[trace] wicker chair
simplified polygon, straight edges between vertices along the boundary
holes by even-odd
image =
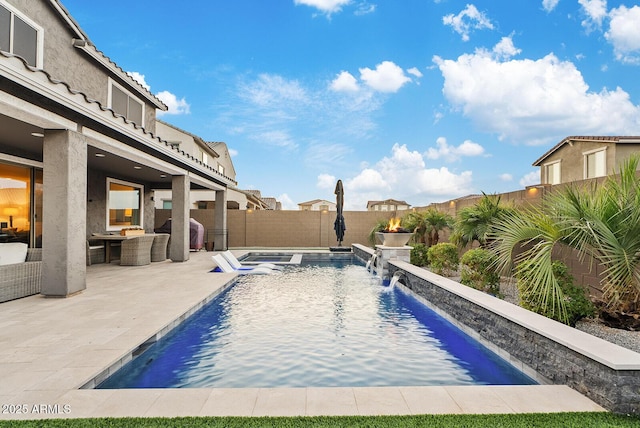
[[[167,258],[167,247],[170,236],[170,234],[159,233],[155,234],[153,242],[151,249],[151,262],[156,262],[165,261]]]
[[[123,240],[121,246],[120,265],[135,266],[147,265],[151,263],[151,249],[154,239],[154,235],[148,234],[150,235],[142,235]]]
[[[42,280],[42,249],[38,248],[30,248],[27,252],[26,262],[0,266],[0,302],[3,302],[40,293]]]
[[[104,263],[105,259],[105,247],[103,244],[99,244],[88,240],[86,242],[86,265],[89,266],[96,263]]]

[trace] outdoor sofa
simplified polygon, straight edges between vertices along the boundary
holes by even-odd
[[[0,298],[0,302],[4,302],[40,293],[42,281],[42,249],[38,248],[28,248],[23,261],[13,262],[16,260],[9,260],[11,264],[0,264]],[[18,242],[9,244],[0,244],[0,263],[4,260],[7,261],[7,254],[14,258],[22,249],[16,250]],[[20,253],[20,258],[22,261],[22,253]]]

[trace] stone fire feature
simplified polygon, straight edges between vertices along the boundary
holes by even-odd
[[[412,247],[405,245],[399,247],[395,247],[383,245],[376,245],[376,250],[375,267],[374,267],[376,274],[384,280],[390,280],[389,271],[389,260],[410,262],[410,254]]]

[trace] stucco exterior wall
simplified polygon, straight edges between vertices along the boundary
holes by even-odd
[[[104,107],[108,106],[108,79],[109,75],[105,69],[80,49],[74,47],[72,41],[76,36],[47,2],[30,0],[7,0],[7,2],[44,29],[44,46],[43,67],[54,79],[66,82],[72,89],[82,91],[90,98],[100,102]],[[112,78],[135,95],[137,99],[145,104],[144,121],[144,128],[151,132],[155,132],[155,126],[156,108],[130,90],[130,84],[114,74]]]
[[[548,182],[545,169],[545,165],[561,160],[561,183],[565,183],[577,181],[584,179],[584,153],[600,149],[606,148],[606,175],[610,175],[614,174],[619,170],[620,166],[631,154],[640,152],[640,144],[622,143],[617,144],[613,143],[595,142],[576,141],[571,144],[566,144],[548,157],[541,165],[541,182],[544,183]]]
[[[151,189],[148,183],[140,183],[125,177],[118,177],[99,170],[89,170],[87,176],[87,222],[86,229],[87,239],[89,239],[92,233],[103,233],[107,231],[107,178],[109,177],[144,185],[143,227],[147,233],[152,233],[155,226],[155,212]]]

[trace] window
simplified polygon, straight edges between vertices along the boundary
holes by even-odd
[[[163,204],[162,208],[165,209],[172,209],[172,200],[162,200],[162,204]]]
[[[118,230],[127,227],[143,227],[143,202],[144,186],[126,182],[110,178],[107,178],[107,230]]]
[[[0,50],[19,56],[26,60],[29,65],[42,68],[42,37],[43,29],[27,18],[19,15],[17,11],[0,1]]]
[[[606,150],[597,150],[599,151],[588,152],[584,154],[585,158],[585,178],[590,178],[601,177],[606,175]]]
[[[143,120],[144,104],[123,88],[112,81],[110,81],[109,94],[110,107],[114,112],[123,116],[128,120],[133,122],[140,126],[144,126]]]
[[[545,183],[553,185],[560,184],[561,180],[560,171],[560,161],[555,162],[544,165],[545,170],[545,174],[546,179]]]
[[[225,167],[223,165],[219,164],[218,165],[218,172],[222,175],[224,176],[225,174]]]

